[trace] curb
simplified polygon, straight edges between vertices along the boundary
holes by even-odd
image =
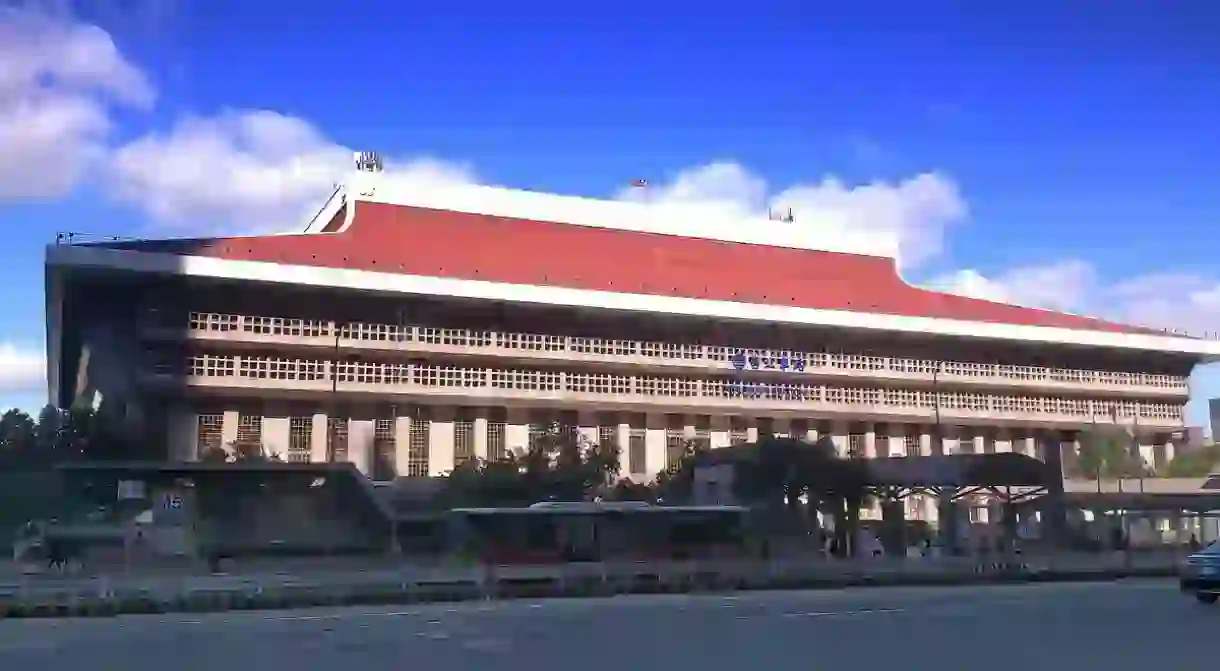
[[[0,620],[80,617],[89,618],[139,614],[208,613],[250,610],[274,610],[345,606],[382,606],[484,600],[605,597],[629,594],[710,594],[749,591],[810,590],[874,587],[922,586],[961,587],[980,585],[1100,582],[1112,582],[1127,579],[1175,577],[1176,573],[1172,568],[1116,571],[1054,571],[975,574],[961,576],[931,575],[923,576],[901,575],[862,576],[827,579],[792,578],[755,581],[722,575],[689,576],[684,580],[669,582],[654,574],[637,575],[624,581],[605,582],[601,580],[563,582],[559,580],[500,581],[490,592],[471,582],[387,585],[332,589],[324,587],[278,593],[225,591],[201,592],[168,599],[155,599],[147,596],[77,599],[70,603],[0,603]]]

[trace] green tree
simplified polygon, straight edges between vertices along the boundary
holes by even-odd
[[[689,500],[693,496],[694,474],[694,464],[699,455],[710,450],[710,446],[699,440],[689,440],[684,443],[682,454],[675,465],[658,473],[651,488],[654,496],[667,503],[677,503]]]
[[[1093,430],[1081,434],[1079,452],[1071,475],[1082,478],[1103,480],[1120,478],[1143,477],[1151,475],[1138,451],[1130,434],[1120,428],[1107,427]]]
[[[827,437],[813,443],[792,439],[767,437],[753,444],[728,448],[740,451],[741,457],[737,461],[734,482],[735,495],[742,501],[760,503],[772,509],[784,508],[791,514],[799,510],[802,496],[807,500],[806,512],[820,510],[831,515],[835,521],[835,532],[840,548],[847,548],[859,527],[859,511],[871,498],[870,482],[871,478],[867,461],[839,457],[833,444]]]
[[[36,447],[43,453],[50,454],[56,449],[59,436],[65,421],[65,413],[53,405],[48,404],[42,408],[38,417],[36,429]]]
[[[0,448],[7,458],[18,459],[23,455],[27,455],[35,447],[36,425],[30,415],[19,409],[9,409],[0,416]]]
[[[1213,473],[1220,472],[1220,443],[1212,443],[1203,446],[1196,450],[1181,451],[1169,463],[1164,474],[1168,477],[1179,477],[1188,478],[1205,477]]]
[[[595,444],[579,436],[568,426],[553,422],[542,435],[537,436],[530,447],[516,451],[501,460],[471,460],[455,468],[448,476],[439,500],[444,507],[480,506],[519,506],[547,500],[587,500],[608,494],[617,477],[619,456],[617,448]]]

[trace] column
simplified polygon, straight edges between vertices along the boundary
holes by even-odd
[[[906,518],[904,501],[898,500],[882,500],[880,504],[882,521],[880,539],[888,555],[895,556],[902,556],[906,552],[905,524]]]
[[[367,476],[372,474],[373,451],[375,424],[373,419],[349,419],[347,456],[349,462],[353,464],[359,471]]]
[[[1014,452],[1014,432],[1010,429],[1004,428],[996,429],[995,440],[995,453]]]
[[[429,475],[434,477],[444,475],[453,470],[455,457],[454,450],[455,437],[453,408],[440,406],[433,409],[431,424],[429,430]]]
[[[711,417],[711,423],[709,437],[710,447],[713,449],[728,447],[730,443],[729,418],[725,416],[719,416],[715,415]]]
[[[1144,467],[1151,467],[1156,466],[1155,459],[1155,449],[1153,445],[1146,436],[1138,440],[1138,450],[1139,454],[1143,461]]]
[[[238,428],[240,413],[236,410],[225,410],[223,413],[222,438],[222,446],[227,452],[231,452],[233,444],[237,441],[238,433]]]
[[[760,438],[757,422],[757,418],[750,418],[746,420],[749,424],[746,430],[746,434],[747,442],[752,443],[756,443]]]
[[[953,501],[952,498],[957,492],[956,488],[947,488],[941,488],[937,504],[937,527],[940,547],[947,553],[951,553],[959,547],[959,535],[958,531],[964,520],[968,520],[968,512],[961,503]]]
[[[261,426],[261,447],[264,455],[277,455],[280,459],[287,460],[289,441],[290,421],[288,417],[273,417],[263,416]]]
[[[666,468],[666,433],[667,417],[662,414],[647,414],[646,419],[645,433],[646,473],[650,479]]]
[[[976,428],[972,437],[974,454],[985,454],[985,437]]]
[[[848,426],[843,422],[835,419],[831,424],[831,439],[839,456],[843,457],[848,455],[849,441],[847,434]]]
[[[921,429],[919,440],[919,450],[920,456],[931,456],[934,454],[941,454],[937,448],[942,446],[933,446],[933,436],[929,434],[925,427]]]
[[[324,463],[328,461],[328,428],[327,415],[323,413],[315,413],[312,418],[310,441],[311,455],[311,462],[316,463]]]
[[[186,462],[198,460],[198,414],[188,407],[181,407],[175,406],[170,408],[167,420],[167,457],[172,462]]]
[[[528,448],[529,442],[529,416],[527,411],[523,409],[510,408],[506,411],[505,434],[505,446],[509,454],[515,454]]]
[[[620,421],[617,427],[616,439],[619,450],[619,474],[620,478],[627,478],[633,475],[631,472],[629,458],[629,439],[631,427],[629,423]]]
[[[1036,458],[1037,454],[1036,438],[1032,435],[1028,433],[1023,433],[1021,437],[1014,439],[1014,451],[1018,451],[1028,456]]]
[[[474,443],[474,449],[476,458],[483,461],[488,460],[488,421],[485,410],[480,409],[477,416],[473,419]]]
[[[394,463],[396,476],[405,476],[409,472],[410,430],[412,419],[408,416],[399,416],[395,418],[394,432],[395,446]]]
[[[878,457],[877,440],[874,424],[870,422],[866,424],[864,436],[864,458],[874,459]],[[888,445],[886,445],[887,451],[886,457],[888,457]]]

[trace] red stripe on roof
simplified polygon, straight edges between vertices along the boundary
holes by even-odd
[[[471,280],[903,316],[1126,333],[1159,333],[1089,318],[962,297],[913,287],[902,281],[891,258],[756,245],[362,202],[352,225],[342,233],[105,244],[113,248],[297,265],[350,269]]]

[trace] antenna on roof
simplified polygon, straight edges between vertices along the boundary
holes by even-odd
[[[384,168],[381,156],[376,152],[359,152],[354,155],[357,171],[376,173],[382,172]]]
[[[794,216],[792,208],[788,208],[785,214],[783,211],[778,213],[770,209],[768,211],[768,218],[773,221],[788,223],[794,222]]]

